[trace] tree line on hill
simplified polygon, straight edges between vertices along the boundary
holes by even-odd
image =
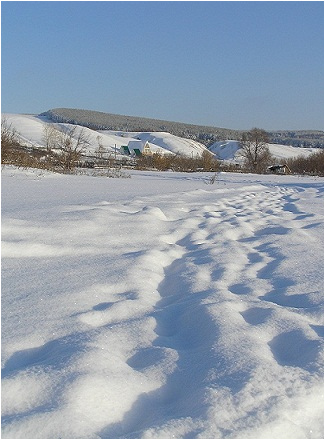
[[[44,116],[55,122],[60,122],[81,125],[96,130],[107,130],[137,132],[158,132],[165,131],[178,136],[198,141],[208,147],[218,141],[227,139],[240,140],[244,131],[215,127],[160,120],[149,118],[122,115],[79,109],[55,108],[39,115]],[[274,143],[303,147],[324,148],[324,131],[300,130],[294,131],[284,130],[282,131],[274,131],[268,132],[269,142]]]
[[[139,117],[113,114],[87,110],[59,108],[61,109],[53,109],[39,115],[40,116],[46,117],[55,122],[81,125],[94,130],[107,130],[129,132],[167,132],[177,136],[198,141],[205,145],[211,144],[217,140],[230,138],[237,139],[239,131],[235,130],[190,124]]]

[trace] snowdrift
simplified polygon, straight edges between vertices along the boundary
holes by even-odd
[[[128,179],[53,174],[37,170],[20,170],[6,166],[2,172],[2,438],[323,438],[323,211],[323,178],[219,173],[213,186],[207,173],[133,172]]]

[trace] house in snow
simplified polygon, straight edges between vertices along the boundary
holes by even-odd
[[[127,146],[122,146],[122,153],[134,156],[148,155],[152,155],[152,152],[148,141],[134,140],[130,141]]]
[[[289,167],[285,164],[277,165],[269,166],[267,169],[267,170],[269,173],[280,174],[284,174],[291,173],[291,171]]]

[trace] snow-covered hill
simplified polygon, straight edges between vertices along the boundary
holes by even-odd
[[[97,131],[77,125],[76,135],[83,129],[90,143],[88,148],[86,149],[85,154],[93,154],[100,144],[109,152],[115,152],[115,149],[120,150],[121,146],[128,145],[128,142],[135,139],[141,139],[149,142],[150,147],[153,152],[170,153],[179,153],[191,156],[195,156],[207,150],[205,146],[192,140],[178,137],[165,132],[155,133],[130,132],[102,131]],[[64,123],[55,123],[42,116],[32,115],[4,114],[2,115],[7,121],[17,132],[19,139],[24,145],[44,148],[46,143],[44,137],[44,128],[45,124],[54,124],[59,130],[63,130],[68,127],[74,127],[70,124]]]
[[[103,131],[96,131],[82,126],[78,126],[77,133],[83,129],[90,142],[85,154],[93,155],[100,143],[108,153],[114,153],[120,150],[121,146],[127,145],[130,140],[139,139],[149,142],[150,147],[153,152],[180,154],[195,157],[208,149],[203,144],[196,141],[179,137],[165,132],[141,132]],[[3,114],[2,116],[15,128],[22,143],[29,146],[41,147],[45,147],[44,130],[45,123],[53,124],[55,123],[44,116],[13,114]],[[232,140],[218,141],[210,147],[209,150],[215,154],[218,159],[230,161],[240,162],[238,155],[239,145],[238,141]],[[310,148],[299,148],[286,145],[273,144],[269,144],[270,152],[276,157],[280,159],[284,159],[301,155],[308,155],[317,150]],[[55,126],[62,130],[73,125],[65,123],[56,123]]]
[[[240,145],[238,141],[234,140],[227,140],[221,141],[215,143],[208,149],[215,154],[217,158],[221,160],[225,160],[231,162],[237,162],[241,163],[242,159],[239,154],[240,149]],[[286,145],[269,143],[268,146],[271,153],[275,158],[282,160],[299,156],[307,156],[320,150],[316,148],[302,148]]]
[[[236,154],[240,148],[239,142],[235,140],[226,140],[224,141],[219,141],[215,143],[209,147],[209,150],[215,154],[218,159],[223,160],[231,160],[235,159],[236,155]]]
[[[148,141],[152,148],[157,150],[166,151],[176,154],[186,155],[195,157],[197,154],[200,155],[208,149],[204,145],[196,141],[189,139],[182,138],[169,133],[163,132],[112,132],[122,136],[132,136],[133,138],[140,139],[144,141]],[[106,131],[102,131],[102,133],[111,133]]]
[[[131,178],[126,179],[54,174],[37,170],[20,170],[5,166],[2,174],[2,438],[103,439],[125,438],[286,439],[324,438],[323,378],[323,236],[323,178],[221,173],[213,185],[208,173],[144,172],[131,171]]]

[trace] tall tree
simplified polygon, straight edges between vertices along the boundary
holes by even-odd
[[[259,173],[264,172],[266,168],[272,157],[270,151],[268,147],[269,138],[267,133],[265,130],[254,128],[249,131],[243,133],[241,140],[241,149],[238,154],[244,158],[244,165],[247,170],[252,172]]]

